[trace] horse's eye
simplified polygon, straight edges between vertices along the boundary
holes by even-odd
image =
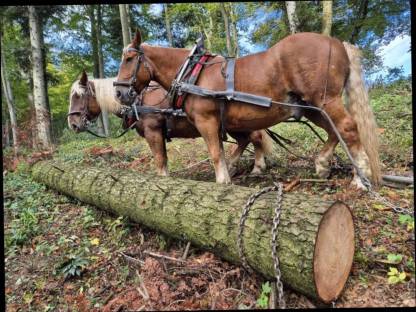
[[[126,57],[126,62],[129,62],[133,60],[133,57],[128,57],[127,59]]]

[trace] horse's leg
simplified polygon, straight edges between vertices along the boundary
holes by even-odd
[[[144,135],[147,142],[152,152],[154,159],[158,175],[163,176],[168,176],[167,163],[167,157],[165,141],[162,129],[157,129],[145,128]]]
[[[305,111],[305,117],[312,121],[316,125],[320,127],[326,131],[328,135],[328,138],[324,145],[322,149],[315,160],[315,167],[317,175],[323,178],[327,178],[330,173],[330,161],[333,155],[335,148],[338,143],[338,139],[329,123],[319,112],[313,111]]]
[[[263,133],[260,131],[254,131],[249,134],[249,137],[250,141],[253,145],[255,150],[255,161],[254,166],[251,172],[251,174],[257,174],[262,172],[262,171],[266,169],[266,165],[265,158],[264,156],[265,152],[263,148],[263,140],[266,138],[263,138]]]
[[[204,117],[200,118],[199,116],[195,118],[195,125],[198,130],[205,141],[207,145],[209,153],[213,162],[216,176],[216,183],[223,183],[227,184],[231,183],[230,175],[228,171],[222,142],[219,137],[219,118],[211,116]]]
[[[230,136],[234,138],[237,142],[237,144],[230,157],[228,161],[228,164],[230,169],[236,165],[245,149],[249,143],[250,142],[247,134],[245,133],[233,133],[229,132]]]
[[[344,141],[357,165],[367,177],[371,177],[371,170],[369,164],[369,159],[360,141],[356,123],[351,116],[346,110],[343,104],[341,96],[340,96],[328,101],[325,110],[331,118]],[[351,185],[355,186],[360,189],[366,189],[358,175],[355,169],[353,172],[354,176]]]

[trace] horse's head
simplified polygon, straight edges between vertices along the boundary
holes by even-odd
[[[88,79],[85,69],[82,74],[81,79],[73,84],[71,89],[69,102],[70,102],[69,108],[69,112],[67,116],[69,128],[77,132],[85,131],[87,128],[89,122],[94,121],[98,117],[101,112],[100,106],[98,105],[97,100],[95,95],[94,84],[90,81]]]
[[[117,77],[114,83],[116,95],[117,99],[124,104],[131,105],[136,97],[149,83],[153,77],[153,71],[152,66],[144,54],[141,44],[141,35],[138,29],[134,38],[130,44],[126,47],[123,50],[122,58]]]

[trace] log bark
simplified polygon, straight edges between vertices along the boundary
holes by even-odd
[[[190,240],[194,245],[211,251],[231,262],[240,263],[236,243],[240,216],[247,199],[257,190],[245,187],[146,175],[131,171],[106,168],[89,167],[53,161],[43,161],[35,164],[32,169],[32,178],[63,193],[116,214],[125,216],[148,227],[176,238]],[[283,281],[285,285],[314,299],[319,299],[327,303],[337,298],[343,289],[351,268],[354,250],[354,229],[352,215],[348,207],[342,202],[325,201],[319,196],[297,193],[288,193],[284,195],[278,231],[278,252]],[[269,278],[273,278],[274,272],[270,246],[272,221],[276,198],[275,191],[258,197],[253,205],[245,226],[244,235],[244,248],[248,263],[257,271]]]

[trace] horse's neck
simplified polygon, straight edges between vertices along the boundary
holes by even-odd
[[[146,56],[154,65],[155,69],[154,74],[154,78],[164,89],[168,90],[170,87],[174,78],[180,67],[184,62],[190,51],[189,49],[158,47],[156,46],[142,45],[142,47]]]

